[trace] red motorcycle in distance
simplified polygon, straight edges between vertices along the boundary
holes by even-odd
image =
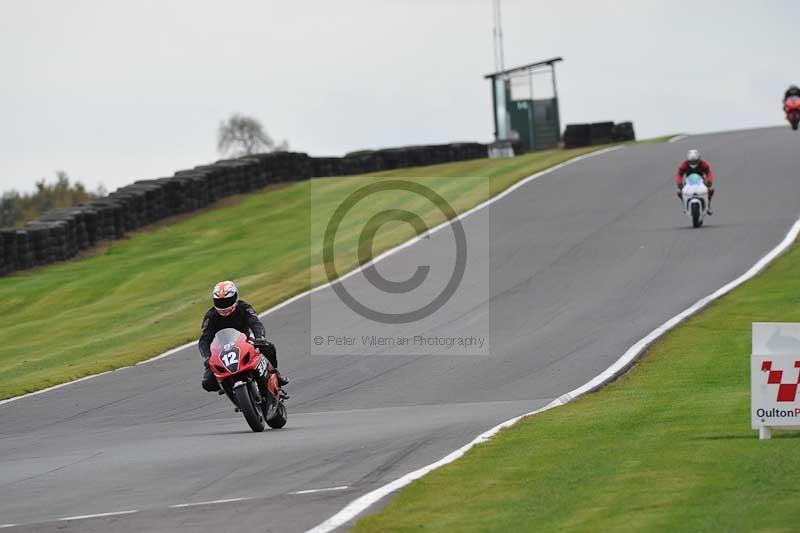
[[[798,126],[800,123],[800,97],[794,96],[790,96],[784,103],[784,110],[786,114],[786,118],[789,122],[793,130],[798,130]]]
[[[227,328],[219,331],[215,336],[211,345],[210,367],[221,387],[220,394],[225,394],[243,415],[253,432],[262,432],[265,428],[265,424],[276,429],[284,427],[287,421],[287,413],[284,401],[287,397],[278,382],[278,377],[271,364],[253,345],[245,334],[233,328]]]

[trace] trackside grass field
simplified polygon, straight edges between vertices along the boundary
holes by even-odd
[[[677,136],[679,134],[672,134],[670,135],[665,135],[657,137],[639,140],[640,141],[629,141],[628,144],[655,144],[664,143]]]
[[[311,265],[310,258],[317,256],[320,243],[310,243],[311,226],[327,223],[311,207],[311,193],[334,205],[365,184],[398,176],[418,181],[443,196],[457,212],[463,212],[529,175],[600,147],[542,152],[501,160],[475,160],[421,168],[405,169],[368,176],[314,179],[226,200],[206,212],[166,225],[161,225],[109,245],[85,258],[0,278],[4,319],[0,325],[0,398],[6,398],[138,362],[197,338],[203,313],[210,304],[210,288],[221,279],[235,279],[245,299],[261,311],[327,280],[321,264]],[[401,206],[421,216],[430,228],[446,219],[433,204],[399,191],[382,193],[370,200],[371,206],[384,209]],[[342,274],[358,265],[356,243],[364,221],[356,215],[344,221],[336,237],[336,266]],[[408,224],[396,223],[383,226],[375,238],[373,251],[376,255],[415,235]]]
[[[771,441],[758,441],[749,424],[749,364],[751,321],[800,321],[800,246],[795,245],[760,275],[732,292],[657,341],[629,373],[597,393],[586,395],[569,404],[525,419],[485,444],[478,445],[460,459],[412,483],[377,514],[358,521],[356,531],[796,531],[800,530],[800,432],[775,431]]]

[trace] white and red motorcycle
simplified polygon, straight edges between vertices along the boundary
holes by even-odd
[[[704,218],[708,212],[708,202],[709,194],[708,189],[702,177],[698,174],[690,174],[686,177],[682,191],[682,201],[684,212],[691,218],[693,228],[702,227]]]

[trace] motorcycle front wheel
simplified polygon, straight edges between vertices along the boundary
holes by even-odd
[[[701,217],[700,206],[698,202],[691,203],[691,214],[693,227],[696,228],[702,226],[703,221]]]
[[[262,432],[265,428],[264,420],[257,404],[252,396],[249,383],[234,389],[234,395],[238,406],[249,426],[255,432]]]

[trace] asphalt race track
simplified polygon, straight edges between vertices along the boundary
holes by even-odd
[[[703,296],[743,273],[782,239],[800,212],[800,136],[784,127],[689,137],[673,144],[632,146],[572,164],[523,186],[490,207],[490,297],[465,310],[459,320],[441,323],[436,335],[469,335],[477,323],[491,319],[491,356],[309,356],[309,304],[303,298],[263,319],[280,351],[282,369],[292,378],[287,428],[254,435],[225,399],[200,390],[200,359],[193,347],[152,363],[136,366],[0,406],[0,524],[22,524],[9,531],[303,531],[323,521],[356,497],[438,459],[505,419],[536,409],[600,373],[638,339]],[[699,147],[717,175],[716,211],[703,228],[691,230],[689,219],[681,213],[671,176],[688,147]],[[428,247],[410,246],[378,265],[387,278],[403,279],[406,265],[437,264]],[[129,514],[61,521],[65,517],[136,510]],[[319,294],[317,312],[336,296],[328,289]],[[245,500],[178,507],[171,506],[237,498]],[[482,231],[465,218],[464,231]],[[360,275],[351,277],[350,286],[365,283]],[[338,490],[300,494],[294,492],[326,488]],[[441,230],[431,240],[449,237]]]

